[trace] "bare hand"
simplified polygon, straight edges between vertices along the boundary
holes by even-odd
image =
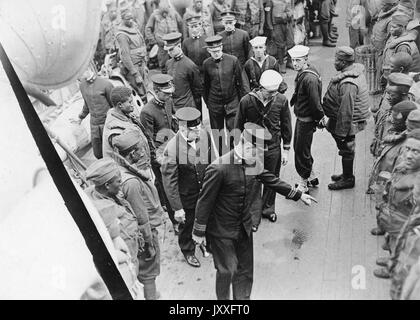
[[[194,242],[198,245],[204,244],[205,247],[206,245],[206,238],[204,237],[200,237],[193,234],[192,233],[192,238]]]
[[[129,262],[129,256],[125,253],[121,251],[117,251],[116,253],[118,264],[127,263]]]
[[[311,206],[311,201],[314,201],[315,203],[319,203],[318,202],[316,199],[309,195],[304,193],[302,193],[302,195],[300,199],[305,205],[310,206]]]
[[[120,236],[117,237],[113,239],[114,246],[117,251],[121,251],[127,253],[128,255],[129,251],[127,244],[124,241]]]
[[[177,222],[181,223],[185,223],[185,211],[182,209],[175,211],[174,218]]]
[[[140,75],[136,75],[135,80],[136,84],[142,84],[143,83],[143,79]]]
[[[281,161],[282,166],[286,166],[288,162],[289,154],[289,150],[283,150],[282,155],[282,163]]]
[[[153,244],[154,243],[146,243],[146,252],[148,256],[149,257],[145,258],[145,261],[151,261],[156,255],[156,250]]]
[[[71,118],[69,119],[71,123],[77,124],[80,125],[82,121],[82,118],[81,120],[78,116],[77,118]]]

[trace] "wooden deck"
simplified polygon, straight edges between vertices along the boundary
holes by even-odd
[[[365,192],[372,161],[369,149],[374,124],[370,122],[366,130],[357,136],[356,158],[355,165],[356,185],[355,189],[331,192],[327,187],[332,173],[341,173],[341,163],[334,141],[326,130],[317,132],[314,137],[313,152],[315,161],[314,168],[319,175],[321,185],[311,193],[318,199],[319,203],[310,208],[278,196],[276,202],[278,219],[275,224],[264,219],[258,231],[254,236],[254,282],[252,299],[389,299],[389,282],[375,278],[372,273],[375,267],[375,259],[386,254],[380,247],[384,239],[370,235],[370,229],[375,226],[375,214],[374,203]],[[203,258],[197,249],[197,254],[202,264],[201,268],[195,269],[186,264],[179,250],[169,220],[161,230],[162,248],[162,270],[157,282],[163,299],[215,299],[215,271],[212,258]],[[324,92],[330,78],[335,72],[333,64],[335,49],[321,47],[319,39],[311,45],[310,60],[322,74]],[[343,21],[345,16],[344,3],[339,2],[338,12],[340,16],[335,22],[338,26],[340,35],[338,45],[348,45],[348,33]],[[289,183],[297,180],[292,150],[287,167],[282,168],[281,177]],[[288,69],[285,79],[290,87],[286,95],[290,98],[294,85],[295,72]],[[358,275],[363,279],[359,286],[352,287],[352,278]]]

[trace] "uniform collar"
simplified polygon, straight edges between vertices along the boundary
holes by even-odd
[[[217,59],[215,59],[213,60],[217,63],[220,62],[223,58],[224,55],[222,55],[221,58]]]
[[[176,61],[180,61],[184,56],[184,54],[182,54],[178,55],[179,56],[172,58]]]
[[[165,102],[164,102],[160,100],[156,97],[155,96],[153,100],[154,104],[155,104],[160,107],[164,107],[165,106]]]
[[[110,111],[111,115],[118,119],[122,121],[130,121],[130,117],[126,115],[119,111],[118,111],[114,108],[110,109]]]

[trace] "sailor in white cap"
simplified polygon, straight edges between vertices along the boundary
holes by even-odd
[[[268,55],[266,51],[266,43],[267,37],[258,36],[249,41],[253,50],[254,56],[247,60],[244,66],[244,69],[247,75],[248,79],[250,83],[250,90],[258,89],[260,85],[260,78],[262,73],[267,70],[274,70],[280,72],[280,66],[276,59],[272,56]],[[283,81],[279,88],[279,92],[284,93],[287,89],[287,84]]]
[[[267,70],[263,72],[260,81],[260,88],[252,91],[241,99],[235,122],[235,127],[243,131],[245,122],[250,122],[255,123],[265,128],[270,132],[272,139],[268,141],[268,149],[264,155],[264,168],[279,177],[280,167],[287,164],[292,136],[291,116],[287,98],[282,94],[278,92],[279,87],[283,80],[281,74],[273,70]],[[277,218],[275,211],[275,192],[268,188],[264,187],[263,198],[263,207],[262,216],[269,219],[270,221],[275,222]],[[253,217],[253,223],[254,229],[257,229],[261,219],[261,215]]]
[[[295,166],[300,178],[297,184],[299,189],[304,192],[308,192],[308,186],[317,186],[319,182],[312,169],[313,163],[313,159],[311,153],[311,148],[313,137],[317,124],[324,116],[323,110],[321,104],[322,83],[319,72],[312,66],[308,62],[309,47],[298,45],[288,51],[292,59],[293,66],[298,73],[295,80],[295,91],[290,102],[294,108],[294,112],[297,117],[294,135]]]

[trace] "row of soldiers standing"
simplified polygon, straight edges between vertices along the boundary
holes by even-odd
[[[157,59],[160,69],[164,70],[168,55],[164,48],[164,35],[174,32],[181,33],[187,48],[184,53],[191,52],[198,54],[203,47],[205,38],[217,34],[222,34],[225,52],[237,56],[243,66],[247,59],[252,58],[251,49],[248,42],[255,37],[265,35],[268,39],[268,52],[278,60],[282,73],[286,72],[286,65],[293,70],[290,59],[287,55],[287,50],[295,45],[293,0],[214,0],[205,6],[202,0],[194,0],[191,7],[187,8],[182,17],[166,0],[160,1],[147,1],[143,4],[139,1],[124,1],[117,4],[112,1],[108,1],[107,12],[103,15],[100,39],[97,50],[98,60],[102,62],[106,53],[121,51],[121,42],[118,35],[124,32],[133,38],[135,31],[124,27],[124,20],[130,19],[124,15],[128,8],[131,13],[131,18],[141,38],[141,43],[134,41],[132,45],[137,46],[144,46],[144,52],[149,54],[142,57],[144,61]],[[338,36],[331,20],[335,16],[333,0],[324,0],[322,1],[313,1],[308,4],[311,12],[321,12],[318,14],[322,28],[325,32],[323,44],[327,46],[334,46]],[[190,17],[198,17],[199,30],[192,31],[189,26]],[[223,13],[231,10],[235,14],[234,18],[229,18],[228,27]],[[135,74],[135,70],[126,65],[130,74]],[[200,39],[193,47],[194,39]],[[122,54],[121,59],[126,61]]]
[[[374,139],[371,145],[371,152],[376,159],[370,176],[368,193],[374,194],[377,213],[377,226],[371,230],[372,235],[386,237],[382,248],[389,252],[389,257],[379,257],[376,262],[381,268],[374,270],[375,277],[391,279],[391,299],[420,299],[420,278],[419,274],[420,262],[419,232],[420,224],[419,220],[420,162],[420,96],[414,92],[420,69],[420,60],[418,38],[420,3],[388,0],[384,0],[382,13],[373,28],[373,45],[379,50],[377,54],[381,96],[379,103],[371,108],[375,121]]]

